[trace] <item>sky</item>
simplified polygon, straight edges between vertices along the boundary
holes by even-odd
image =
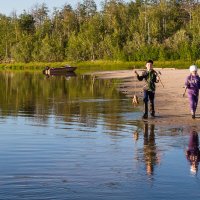
[[[24,11],[22,10],[30,11],[35,5],[39,4],[46,3],[46,4],[50,11],[53,10],[54,7],[60,8],[64,5],[66,4],[70,4],[73,8],[76,7],[77,3],[80,2],[81,2],[82,4],[83,0],[0,0],[0,13],[8,16],[14,11],[16,11],[17,14],[20,14]],[[96,4],[101,1],[99,0],[95,0]]]
[[[0,13],[5,15],[10,16],[13,11],[16,11],[17,15],[21,14],[24,11],[22,10],[30,11],[35,5],[45,3],[50,11],[52,11],[54,7],[59,8],[63,7],[63,5],[68,4],[70,4],[74,9],[79,1],[81,3],[84,1],[82,0],[0,0]],[[103,0],[94,0],[97,5],[98,8],[100,8],[100,2]],[[125,2],[131,1],[129,0],[125,0]]]

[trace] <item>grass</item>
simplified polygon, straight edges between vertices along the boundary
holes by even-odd
[[[67,64],[66,62],[56,62],[52,63],[38,62],[33,62],[29,63],[1,63],[0,65],[0,69],[5,69],[22,70],[27,70],[25,69],[31,70],[29,69],[34,70],[39,70],[43,69],[47,66],[52,67],[58,67],[63,66]]]
[[[14,70],[41,70],[45,68],[45,66],[54,67],[59,67],[64,66],[67,64],[74,66],[77,66],[78,68],[77,70],[81,72],[101,71],[108,70],[124,70],[137,68],[145,68],[145,61],[129,62],[117,61],[97,60],[99,61],[94,61],[74,62],[55,62],[49,63],[41,62],[21,63],[1,63],[0,65],[0,69],[3,70],[9,69]],[[155,61],[154,63],[154,67],[159,68],[170,68],[185,69],[189,68],[190,64],[195,64],[189,61],[183,61],[177,60],[179,61]],[[198,62],[200,65],[200,60],[199,60],[195,62],[198,66]]]

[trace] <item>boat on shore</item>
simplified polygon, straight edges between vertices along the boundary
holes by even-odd
[[[78,67],[67,65],[63,67],[53,68],[51,68],[47,66],[43,71],[43,74],[47,75],[51,75],[49,76],[53,75],[66,74],[64,73],[74,72],[77,68]]]

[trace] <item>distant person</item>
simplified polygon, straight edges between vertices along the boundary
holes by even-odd
[[[191,173],[196,174],[198,170],[198,166],[200,159],[199,141],[198,134],[194,129],[192,132],[191,130],[189,141],[188,148],[186,152],[186,156],[189,162],[190,162],[191,168],[190,167]]]
[[[190,107],[191,113],[192,118],[195,119],[195,115],[198,103],[199,92],[200,86],[200,78],[197,72],[198,69],[196,65],[191,65],[189,69],[190,71],[190,75],[186,78],[185,85],[187,90],[188,88],[188,95]]]
[[[155,117],[155,109],[154,104],[155,94],[155,90],[156,88],[155,83],[158,83],[159,81],[158,77],[156,76],[158,75],[156,71],[153,68],[153,62],[152,60],[148,60],[146,63],[146,70],[140,75],[139,75],[136,70],[135,73],[137,75],[137,79],[140,81],[142,81],[144,79],[146,83],[143,88],[144,92],[143,103],[144,101],[144,110],[143,119],[147,119],[148,117],[148,102],[150,99],[150,108],[151,116],[154,117]]]

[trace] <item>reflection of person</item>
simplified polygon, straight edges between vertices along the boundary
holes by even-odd
[[[148,175],[152,175],[154,170],[154,166],[159,163],[159,159],[157,153],[155,140],[154,127],[155,129],[154,124],[151,124],[150,127],[150,132],[149,129],[148,123],[145,123],[144,126],[144,159],[146,166],[146,171]]]
[[[195,174],[196,174],[198,170],[198,166],[200,159],[199,141],[198,134],[195,130],[191,131],[189,141],[188,148],[186,152],[186,156],[189,162],[190,162],[191,168],[191,172]]]
[[[185,85],[188,90],[188,95],[190,107],[191,113],[193,119],[195,118],[195,114],[198,102],[199,91],[200,87],[200,78],[198,74],[197,75],[197,70],[198,70],[196,65],[191,65],[189,69],[190,69],[190,75],[186,78]]]
[[[155,115],[154,103],[155,91],[155,83],[157,83],[158,82],[157,73],[153,68],[153,62],[152,60],[148,60],[146,64],[146,69],[148,69],[144,71],[141,76],[135,71],[138,80],[141,81],[144,79],[145,79],[146,83],[143,89],[144,89],[144,99],[143,97],[144,105],[144,113],[143,118],[146,119],[148,118],[148,100],[150,100],[150,104],[151,116],[154,117]]]

